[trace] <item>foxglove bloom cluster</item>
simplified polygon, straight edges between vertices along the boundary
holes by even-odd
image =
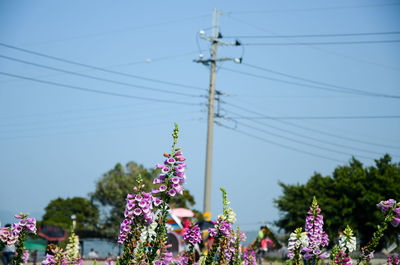
[[[347,226],[342,235],[340,235],[338,240],[339,246],[339,247],[347,253],[349,253],[353,252],[356,248],[356,238],[353,233],[352,229],[348,226]]]
[[[248,247],[244,252],[243,255],[243,264],[246,265],[257,265],[257,263],[255,253],[253,249]]]
[[[332,251],[331,257],[332,256],[333,263],[339,265],[351,265],[352,263],[351,259],[348,253],[347,253],[341,249],[336,246]]]
[[[153,222],[148,226],[143,228],[141,232],[140,239],[141,242],[147,242],[151,241],[155,238],[156,234],[155,230],[158,224],[156,223],[158,222]]]
[[[10,246],[15,244],[16,249],[16,253],[12,259],[12,264],[19,264],[23,263],[24,251],[25,250],[24,243],[26,239],[28,233],[36,234],[37,231],[36,226],[36,222],[35,218],[28,218],[29,214],[20,213],[15,215],[14,218],[20,219],[19,222],[15,223],[10,227],[5,227],[0,230],[0,240]]]
[[[389,256],[387,260],[387,265],[400,265],[400,261],[399,256],[395,256],[391,255],[393,256]]]
[[[304,258],[309,259],[311,258],[316,261],[322,258],[326,258],[328,256],[326,253],[322,253],[320,247],[327,246],[329,241],[327,234],[323,230],[323,216],[320,214],[321,210],[318,205],[316,198],[314,196],[313,201],[307,216],[306,219],[305,231],[306,231],[309,241],[309,246],[302,249],[305,253]]]
[[[293,232],[291,233],[289,237],[288,248],[288,255],[287,255],[290,260],[294,260],[295,264],[299,264],[301,260],[301,252],[300,254],[301,249],[306,248],[309,246],[309,240],[306,232],[302,232],[302,228],[298,228]]]
[[[141,192],[141,194],[128,194],[126,200],[127,202],[125,212],[125,218],[122,223],[120,227],[120,234],[118,238],[118,243],[121,244],[125,242],[125,241],[132,232],[132,224],[136,222],[138,224],[142,222],[147,226],[151,224],[154,218],[153,207],[158,206],[163,202],[159,198],[151,196],[151,193]]]
[[[391,224],[395,227],[397,227],[399,225],[400,221],[400,203],[395,203],[397,202],[393,199],[388,199],[390,200],[382,201],[380,203],[376,205],[381,208],[382,214],[383,212],[386,216],[388,214],[393,210],[392,216],[393,214],[393,219],[391,220]]]
[[[167,253],[164,253],[160,259],[154,261],[154,265],[167,265],[171,264],[173,256],[174,255],[170,252],[165,252]]]
[[[13,245],[17,242],[19,237],[24,229],[25,228],[28,233],[36,234],[37,230],[36,226],[36,222],[35,218],[27,218],[28,216],[27,214],[25,215],[21,213],[20,214],[16,214],[14,217],[21,220],[19,222],[15,223],[10,227],[3,227],[0,231],[0,240],[5,243],[9,245]]]
[[[186,230],[183,236],[184,241],[193,245],[198,244],[201,242],[201,234],[200,229],[198,225],[195,225],[189,229]]]
[[[388,199],[377,204],[377,205],[381,210],[384,215],[384,218],[381,224],[377,226],[377,231],[374,232],[371,240],[366,246],[362,248],[362,255],[358,259],[358,264],[362,263],[360,262],[367,263],[373,258],[374,252],[384,234],[385,230],[387,230],[389,222],[396,228],[400,222],[400,202],[396,202],[396,201],[392,199]]]
[[[67,245],[66,244],[66,249],[65,253],[68,259],[71,264],[74,262],[77,263],[80,258],[80,251],[79,237],[75,234],[73,230],[72,230],[68,240],[69,241]]]
[[[209,228],[208,230],[209,234],[211,237],[215,237],[218,233],[218,229],[220,231],[223,236],[228,237],[230,236],[231,230],[231,224],[226,220],[218,219],[218,221],[212,221],[213,225],[214,223],[214,228]]]
[[[158,189],[152,190],[153,194],[160,193],[166,193],[172,197],[178,194],[183,194],[183,185],[185,181],[186,177],[185,172],[186,167],[185,158],[179,148],[172,154],[164,153],[165,160],[163,164],[157,164],[155,169],[159,169],[162,173],[154,179],[153,184],[161,184]]]
[[[29,257],[29,250],[25,250],[23,253],[22,259],[23,263],[28,263]]]
[[[42,265],[81,265],[83,264],[83,260],[79,258],[76,258],[72,260],[69,260],[69,258],[66,251],[65,252],[62,248],[56,247],[55,246],[52,250],[52,254],[46,254],[46,258],[42,261]]]
[[[231,207],[229,207],[226,212],[226,214],[222,214],[218,215],[218,219],[226,220],[230,223],[232,224],[236,222],[236,214]]]

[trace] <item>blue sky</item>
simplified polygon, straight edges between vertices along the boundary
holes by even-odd
[[[354,43],[361,41],[400,40],[400,20],[400,1],[245,1],[161,1],[154,3],[138,1],[41,1],[1,1],[0,6],[0,43],[125,74],[115,74],[63,62],[0,46],[0,71],[14,76],[0,74],[0,156],[1,178],[0,211],[4,222],[6,213],[23,211],[41,215],[50,200],[60,197],[85,196],[94,189],[95,182],[117,163],[137,162],[149,168],[162,160],[162,154],[170,148],[173,122],[178,122],[181,130],[180,142],[188,161],[188,178],[186,186],[196,198],[196,209],[203,209],[203,196],[207,109],[206,98],[209,81],[209,69],[193,62],[201,52],[208,56],[209,43],[197,37],[201,29],[210,32],[213,7],[218,8],[224,12],[220,19],[222,36],[273,36],[273,38],[239,38],[245,46],[219,48],[219,57],[243,57],[243,64],[228,62],[219,65],[216,84],[218,90],[226,94],[220,106],[220,114],[227,118],[216,120],[227,127],[215,126],[212,195],[212,212],[214,217],[221,209],[220,186],[226,188],[233,209],[238,213],[238,223],[246,230],[257,229],[260,223],[278,220],[279,214],[272,201],[282,193],[277,183],[305,183],[314,172],[330,174],[337,165],[346,163],[353,155],[367,165],[385,153],[390,153],[397,162],[400,156],[399,118],[337,119],[252,119],[256,117],[296,117],[387,116],[400,115],[399,98],[381,95],[400,96],[400,42]],[[338,37],[276,37],[282,35],[382,33],[390,34]],[[31,63],[110,80],[106,82],[35,66]],[[302,42],[354,42],[350,44],[312,45],[286,45]],[[77,90],[76,87],[130,96],[122,97]],[[59,84],[63,86],[23,79],[21,76]],[[151,100],[136,99],[131,97],[144,97]],[[281,45],[264,45],[275,42]]]

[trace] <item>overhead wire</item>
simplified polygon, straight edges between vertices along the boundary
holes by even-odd
[[[16,128],[14,123],[13,128],[6,128],[11,124],[5,124],[5,126],[0,126],[0,134],[11,133],[16,134],[16,133],[37,131],[55,129],[63,129],[67,128],[69,129],[75,127],[100,125],[117,123],[121,122],[136,121],[143,119],[147,120],[150,118],[141,114],[139,119],[131,114],[126,115],[117,117],[114,115],[112,116],[112,120],[106,120],[106,116],[100,116],[102,117],[94,116],[74,117],[67,119],[60,119],[56,120],[39,122],[37,121],[21,124],[25,128]],[[164,107],[163,109],[155,110],[158,112],[162,111],[164,115],[165,114],[173,113],[173,110],[166,111]],[[199,113],[197,111],[186,111],[185,114]],[[147,109],[145,114],[150,114],[149,117],[154,117],[153,112],[151,114]],[[96,118],[100,118],[100,120],[95,120]],[[84,123],[79,123],[80,121],[84,121]],[[134,114],[138,113],[136,110]],[[33,125],[33,127],[29,126]]]
[[[286,80],[270,77],[265,76],[251,73],[224,67],[220,68],[231,72],[232,72],[263,79],[278,82],[284,83],[297,86],[300,86],[322,90],[337,92],[342,93],[352,94],[366,96],[371,96],[380,97],[391,98],[400,99],[400,96],[394,95],[381,94],[363,91],[361,90],[341,87],[339,88],[329,87],[325,85],[324,86],[320,86],[309,84],[300,83]]]
[[[30,45],[40,45],[50,43],[58,42],[62,42],[81,39],[101,36],[118,33],[122,33],[126,32],[139,30],[149,28],[161,26],[164,26],[176,23],[180,23],[182,22],[196,20],[202,18],[208,17],[211,15],[209,14],[203,14],[195,16],[184,18],[170,20],[158,23],[153,24],[134,27],[129,27],[122,29],[117,29],[108,31],[89,34],[64,38],[53,40],[49,40],[33,43],[27,44]]]
[[[97,128],[81,131],[83,130],[75,131],[64,131],[60,133],[45,134],[35,135],[26,135],[18,136],[4,137],[0,137],[0,141],[3,140],[8,140],[6,141],[13,140],[31,138],[36,138],[52,136],[67,135],[76,135],[78,134],[95,132],[96,133],[103,131],[116,130],[120,131],[122,129],[128,129],[135,128],[139,127],[134,125],[130,125],[128,126],[120,127],[116,127],[114,126],[110,128]],[[163,120],[155,122],[144,124],[140,124],[140,128],[142,128],[146,126],[152,126],[159,125],[163,123],[169,123],[171,122],[164,119]],[[190,118],[192,119],[178,120],[176,121],[180,124],[191,121],[199,121],[199,119],[197,118]]]
[[[378,35],[376,36],[387,35],[396,35],[400,34],[400,31],[392,31],[390,32],[369,32],[347,33],[339,33],[317,34],[304,34],[282,35],[245,35],[225,36],[224,34],[224,38],[277,38],[319,38],[340,37],[344,37],[365,36],[373,36]]]
[[[299,80],[304,81],[311,83],[328,87],[331,87],[343,90],[344,91],[348,91],[367,95],[374,96],[383,97],[396,98],[400,98],[400,96],[394,95],[389,95],[385,94],[366,91],[364,90],[356,89],[338,85],[325,82],[318,81],[307,78],[302,77],[278,71],[268,68],[254,65],[243,62],[242,64],[248,67],[275,74]]]
[[[373,4],[358,5],[344,6],[321,7],[307,8],[300,8],[282,9],[260,10],[256,10],[242,11],[244,10],[236,11],[231,11],[225,13],[229,14],[233,13],[236,14],[245,14],[270,13],[291,12],[302,12],[317,11],[330,10],[351,9],[360,8],[381,7],[392,6],[396,5],[400,5],[400,2],[396,1],[396,2],[387,3]]]
[[[40,83],[72,89],[87,92],[106,95],[126,98],[142,100],[156,102],[175,104],[192,105],[197,103],[191,103],[184,101],[170,100],[153,98],[138,96],[136,96],[125,94],[113,92],[104,91],[95,89],[87,88],[71,85],[65,84],[49,81],[23,76],[5,72],[0,72],[1,75],[27,80],[35,82]]]
[[[272,120],[280,119],[281,120],[344,120],[365,119],[399,119],[400,115],[383,115],[373,116],[369,115],[371,116],[281,116],[261,117],[247,116],[239,117],[241,116],[231,118],[236,119],[257,120],[273,119]]]
[[[292,146],[287,145],[275,142],[253,134],[246,132],[248,131],[241,130],[237,128],[233,128],[217,123],[217,125],[241,134],[260,140],[267,143],[281,147],[290,150],[309,155],[311,156],[320,158],[336,162],[343,163],[344,161],[334,158],[327,156],[321,155],[301,149],[296,148]]]
[[[100,81],[106,82],[114,84],[126,86],[135,88],[142,89],[149,91],[156,91],[162,93],[173,94],[180,95],[188,97],[203,97],[200,95],[196,95],[177,91],[173,91],[169,90],[161,89],[129,83],[114,80],[95,76],[80,73],[59,68],[45,65],[24,60],[23,60],[16,58],[3,55],[0,54],[0,58],[1,58],[21,63],[38,67],[51,70],[60,72],[68,74],[82,77]]]
[[[107,69],[102,67],[99,67],[91,65],[70,60],[37,52],[21,48],[11,45],[10,45],[0,42],[0,46],[6,47],[12,49],[42,57],[62,62],[70,64],[88,68],[104,72],[118,75],[128,77],[139,79],[152,82],[164,84],[174,86],[187,88],[192,89],[205,91],[206,89],[205,88],[189,85],[182,84],[166,81],[135,75],[121,72]]]
[[[343,136],[333,133],[313,128],[311,128],[304,126],[291,122],[285,120],[275,119],[275,121],[297,128],[326,136],[328,136],[343,140],[354,142],[357,142],[362,144],[375,146],[380,147],[393,149],[398,150],[400,150],[400,147],[392,145],[388,145],[377,143],[369,142],[354,138],[350,137]],[[245,108],[236,104],[225,102],[226,104],[231,106],[235,108],[246,112],[255,114],[261,117],[269,117],[269,116],[259,112]]]
[[[363,44],[367,44],[388,43],[399,43],[400,41],[400,40],[366,40],[364,41],[333,41],[327,42],[329,41],[323,42],[279,42],[271,43],[273,42],[267,43],[242,43],[242,45],[247,46],[294,46],[305,45],[309,46],[316,45],[344,45]]]
[[[367,60],[344,54],[329,50],[324,49],[318,46],[312,45],[302,45],[306,47],[324,53],[330,54],[360,63],[365,64],[376,65],[374,66],[382,67],[387,69],[394,70],[397,72],[399,71],[399,68],[388,65],[383,64]],[[281,35],[269,30],[268,30],[263,27],[249,23],[246,21],[242,19],[240,19],[235,16],[232,16],[229,12],[228,14],[228,18],[240,23],[256,29],[260,31],[275,35]],[[292,41],[292,39],[287,37],[288,38],[282,38],[289,41]]]
[[[348,149],[355,150],[367,153],[376,154],[380,154],[382,153],[362,148],[336,143],[334,143],[330,141],[324,140],[307,135],[296,132],[294,132],[290,130],[284,129],[280,127],[272,125],[268,123],[264,123],[256,122],[252,119],[248,119],[244,116],[237,113],[231,111],[227,111],[229,113],[231,113],[238,116],[236,117],[229,117],[229,119],[233,119],[237,122],[238,119],[243,119],[255,122],[257,124],[272,128],[276,130],[291,134],[292,135],[308,139],[325,144],[331,145],[336,147],[340,147]],[[276,120],[276,118],[268,116],[271,120]],[[399,157],[400,157],[400,155],[394,155]],[[267,117],[260,117],[263,118],[267,118]]]
[[[354,147],[341,144],[336,144],[329,141],[319,139],[311,136],[298,133],[269,124],[265,123],[258,122],[253,120],[248,120],[259,125],[268,127],[299,137],[312,140],[320,143],[327,144],[332,146],[345,148],[347,149],[356,150],[367,153],[380,154],[382,153],[369,150]],[[309,146],[326,151],[340,154],[349,155],[351,156],[352,154],[338,150],[333,149],[316,145],[312,143],[305,142],[268,131],[251,126],[242,122],[237,122],[237,123],[273,136],[294,142],[302,145]],[[240,117],[244,118],[245,117],[235,112],[229,111],[231,113]],[[358,155],[359,157],[368,159],[372,159],[374,158],[364,156],[362,155]],[[237,121],[233,116],[229,118],[233,119]]]

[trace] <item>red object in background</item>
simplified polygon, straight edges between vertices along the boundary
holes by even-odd
[[[67,236],[66,232],[62,229],[58,227],[54,226],[46,225],[41,225],[39,228],[39,230],[38,235],[48,240],[49,241],[61,241],[65,240]]]

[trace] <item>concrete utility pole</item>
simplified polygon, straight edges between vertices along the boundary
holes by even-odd
[[[217,51],[218,45],[216,39],[218,38],[219,30],[219,11],[214,7],[213,19],[212,32],[212,38],[215,39],[212,43],[210,74],[209,98],[208,107],[208,125],[207,132],[206,155],[205,175],[204,194],[204,200],[203,213],[208,221],[211,217],[211,193],[212,171],[212,152],[213,142],[214,108],[215,87],[216,71],[216,61]]]
[[[200,31],[200,37],[210,42],[211,42],[211,59],[203,59],[195,60],[195,62],[202,63],[205,65],[210,66],[210,82],[208,100],[208,123],[207,132],[206,155],[205,175],[204,194],[204,199],[203,214],[206,220],[211,220],[211,193],[212,171],[212,157],[213,137],[214,115],[214,102],[216,90],[215,88],[216,72],[216,65],[217,61],[223,61],[232,60],[238,63],[239,59],[235,58],[221,58],[217,59],[217,54],[218,46],[227,45],[240,45],[240,43],[236,42],[233,44],[223,42],[219,39],[221,36],[219,30],[219,16],[224,13],[214,7],[212,25],[212,32],[211,36],[206,36],[204,31]]]

